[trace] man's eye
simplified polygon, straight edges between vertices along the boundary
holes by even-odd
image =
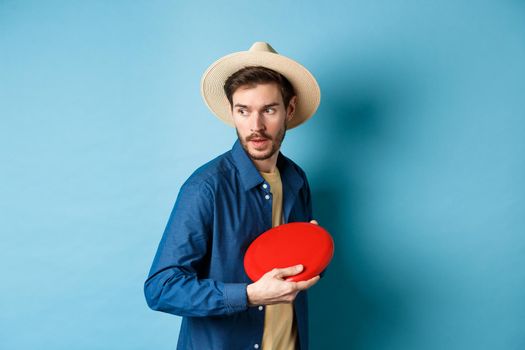
[[[273,108],[267,108],[265,111],[265,113],[274,113],[275,111],[275,109]]]
[[[238,112],[240,115],[247,115],[247,111],[244,109],[239,109]]]

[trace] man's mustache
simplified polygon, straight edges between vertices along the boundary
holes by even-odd
[[[261,133],[256,133],[249,135],[251,136],[246,137],[246,140],[247,142],[253,140],[253,139],[257,139],[264,138],[270,140],[272,139],[270,135],[269,135],[264,132],[259,132]]]

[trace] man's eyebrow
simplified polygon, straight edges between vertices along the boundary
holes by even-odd
[[[276,106],[280,105],[279,104],[278,102],[272,102],[274,103],[267,104],[263,106],[262,105],[262,109],[265,109],[270,108]],[[236,103],[234,106],[234,107],[247,108],[249,107],[247,105],[239,104],[241,103]]]
[[[266,109],[272,107],[277,106],[280,104],[277,102],[273,102],[275,103],[268,104],[263,106],[263,109]]]

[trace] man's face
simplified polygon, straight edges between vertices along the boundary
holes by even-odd
[[[280,90],[277,84],[273,83],[259,84],[255,86],[241,86],[233,93],[232,97],[233,107],[232,114],[238,137],[243,147],[252,159],[257,160],[265,160],[271,157],[279,150],[286,133],[286,122],[292,118],[295,107],[295,96],[290,102],[288,108],[285,107]]]

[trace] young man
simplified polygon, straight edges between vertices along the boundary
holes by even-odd
[[[214,114],[227,123],[235,127],[238,138],[232,149],[197,169],[182,186],[145,284],[145,294],[148,304],[152,309],[183,316],[177,349],[302,349],[308,349],[307,289],[318,281],[319,276],[303,282],[289,282],[284,279],[302,271],[302,265],[273,269],[253,284],[247,276],[243,264],[244,254],[252,241],[271,227],[290,222],[313,221],[310,191],[305,174],[300,167],[279,152],[287,130],[301,124],[314,114],[320,102],[320,91],[314,77],[300,64],[276,53],[269,44],[257,42],[248,50],[223,57],[210,66],[203,76],[201,89],[205,102]]]

